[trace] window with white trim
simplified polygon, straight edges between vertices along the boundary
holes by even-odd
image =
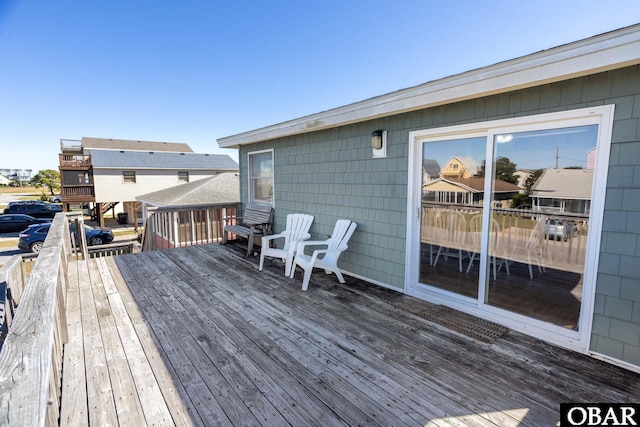
[[[178,182],[181,183],[188,183],[189,181],[189,173],[188,171],[184,171],[184,172],[179,171],[178,174]]]
[[[273,175],[273,150],[268,150],[256,152],[248,153],[248,164],[249,202],[261,203],[273,205]]]

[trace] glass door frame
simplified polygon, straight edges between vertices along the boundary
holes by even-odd
[[[559,112],[421,130],[409,133],[409,149],[405,278],[405,293],[437,304],[442,304],[503,325],[512,329],[576,351],[588,352],[594,313],[596,280],[601,238],[606,188],[614,111],[614,104]],[[485,177],[493,177],[494,141],[495,135],[529,131],[598,124],[598,140],[591,200],[590,231],[587,241],[587,249],[583,279],[583,292],[578,331],[571,330],[496,307],[487,304],[487,273],[488,227],[490,211],[490,202],[483,205],[483,226],[481,239],[480,275],[478,287],[478,299],[462,296],[419,282],[422,168],[423,143],[481,135],[487,136]],[[484,194],[492,194],[492,180],[485,178]]]

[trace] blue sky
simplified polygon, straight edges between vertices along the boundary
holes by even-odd
[[[79,139],[84,136],[189,143],[197,153],[226,153],[237,159],[236,150],[219,150],[216,139],[307,115],[549,48],[640,22],[640,4],[637,0],[516,2],[512,1],[377,1],[327,0],[319,2],[182,0],[162,1],[0,0],[0,168],[56,169],[60,138]]]
[[[508,142],[495,144],[494,158],[505,157],[515,164],[517,169],[543,169],[556,167],[560,168],[573,167],[588,168],[588,153],[596,147],[598,125],[587,125],[577,127],[548,129],[508,134],[511,138]],[[423,158],[436,160],[442,169],[452,157],[473,159],[478,167],[485,162],[487,146],[487,137],[468,137],[463,138],[424,143],[423,152]]]

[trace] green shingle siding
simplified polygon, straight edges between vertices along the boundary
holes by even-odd
[[[616,104],[598,273],[591,349],[596,352],[631,363],[640,364],[640,226],[640,67],[634,66],[618,70],[464,102],[406,113],[329,130],[288,137],[243,147],[240,151],[242,198],[246,203],[246,152],[274,148],[275,170],[276,230],[282,229],[286,214],[293,212],[309,212],[317,217],[311,229],[313,237],[323,238],[330,234],[336,219],[344,217],[358,221],[358,227],[340,266],[350,272],[400,289],[404,288],[404,278],[408,161],[408,132],[415,130],[531,115],[608,104]],[[370,133],[377,129],[388,129],[388,150],[386,159],[373,159],[369,143]]]

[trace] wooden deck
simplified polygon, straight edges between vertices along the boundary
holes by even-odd
[[[640,402],[639,375],[510,331],[493,344],[485,344],[439,327],[415,315],[427,307],[427,303],[347,277],[347,285],[339,285],[334,277],[315,272],[307,292],[302,292],[300,271],[293,280],[283,277],[284,266],[277,261],[258,272],[258,258],[246,258],[242,249],[212,244],[70,263],[71,287],[67,293],[69,340],[64,352],[62,425],[167,425],[190,426],[248,425],[459,426],[555,426],[561,402]]]

